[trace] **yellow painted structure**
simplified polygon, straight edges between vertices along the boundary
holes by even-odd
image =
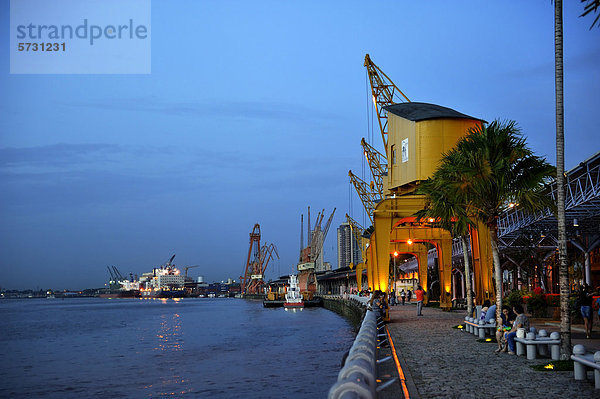
[[[482,121],[475,119],[438,119],[415,121],[398,116],[390,112],[388,116],[388,173],[385,187],[392,192],[400,194],[412,188],[420,182],[432,176],[439,166],[442,155],[452,149],[461,137],[465,135],[469,128],[477,126]]]
[[[420,285],[427,287],[428,279],[428,274],[427,270],[428,266],[428,253],[429,249],[428,246],[421,242],[414,242],[410,244],[402,240],[397,240],[392,237],[390,243],[390,249],[391,253],[397,252],[400,254],[410,254],[416,257],[418,266],[418,270],[417,274]],[[425,297],[424,301],[425,305],[428,301],[428,297]]]
[[[438,254],[438,265],[441,296],[439,305],[444,309],[451,309],[452,238],[449,232],[426,223],[415,223],[413,216],[426,205],[426,197],[414,193],[420,182],[430,177],[439,166],[443,154],[452,149],[460,138],[467,134],[468,129],[482,123],[479,120],[446,108],[431,104],[415,103],[388,106],[388,142],[387,150],[388,172],[384,179],[384,191],[388,196],[376,205],[373,215],[374,232],[371,236],[365,258],[369,288],[385,292],[389,291],[389,269],[390,255],[395,251],[412,254],[417,257],[419,266],[419,283],[427,291],[427,243],[434,245]],[[479,223],[472,233],[473,268],[475,279],[475,288],[477,303],[494,297],[493,272],[489,231],[485,225]]]
[[[395,224],[393,229],[390,234],[390,239],[392,243],[405,243],[410,240],[413,246],[420,242],[427,242],[432,244],[436,247],[438,258],[438,265],[439,279],[441,290],[440,307],[447,310],[451,308],[451,281],[452,259],[452,237],[448,231],[440,228],[431,227],[430,225],[400,220]],[[425,266],[423,270],[419,266],[419,282],[427,291],[427,250],[424,254]]]
[[[495,302],[495,287],[493,283],[493,262],[489,228],[483,223],[477,222],[477,229],[471,229],[470,234],[471,239],[472,265],[475,287],[475,299],[477,304],[481,304],[488,298],[492,303]]]

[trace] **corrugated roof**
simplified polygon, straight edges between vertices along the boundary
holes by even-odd
[[[417,102],[408,102],[404,103],[400,103],[384,107],[385,110],[390,113],[415,122],[434,119],[461,119],[482,120],[465,114],[463,114],[450,108],[449,108],[434,104]]]

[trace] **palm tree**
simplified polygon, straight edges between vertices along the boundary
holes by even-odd
[[[443,180],[450,197],[458,204],[465,204],[470,216],[486,224],[489,228],[493,259],[496,290],[497,318],[500,318],[502,303],[502,279],[498,246],[498,217],[510,207],[517,205],[527,211],[534,211],[548,207],[553,207],[553,203],[544,191],[550,178],[554,175],[554,168],[542,158],[535,156],[527,146],[520,130],[513,121],[505,122],[495,121],[488,125],[483,124],[471,129],[442,160]]]
[[[571,351],[571,323],[569,307],[569,296],[570,292],[569,285],[565,208],[565,187],[564,164],[564,112],[563,89],[563,55],[562,0],[555,0],[555,75],[556,109],[556,140],[557,186],[557,211],[559,259],[560,263],[559,270],[561,321],[561,359],[566,360],[570,359]]]
[[[465,267],[465,277],[467,293],[467,314],[472,316],[473,308],[473,302],[471,286],[470,261],[466,239],[470,227],[476,226],[468,216],[466,204],[458,202],[458,198],[453,198],[450,191],[446,189],[445,179],[449,172],[445,168],[446,164],[442,164],[432,177],[423,183],[419,189],[419,193],[427,195],[427,203],[424,209],[416,213],[417,220],[421,220],[427,218],[434,218],[436,224],[450,232],[454,237],[458,237],[461,242]]]
[[[594,14],[600,9],[600,0],[581,0],[582,3],[586,3],[584,6],[584,11],[582,15],[581,13],[581,17],[583,17],[589,14],[590,14],[593,10]],[[590,27],[591,30],[600,19],[600,14],[598,14],[595,18],[591,26]],[[560,3],[561,10],[562,12],[562,0],[560,0],[561,5]],[[561,19],[561,25],[562,23],[562,17]],[[557,5],[554,6],[557,7]],[[599,26],[600,28],[600,23]]]

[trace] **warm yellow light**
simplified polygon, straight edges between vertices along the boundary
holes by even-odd
[[[431,223],[432,223],[436,220],[434,218],[430,218],[427,220]]]
[[[492,340],[491,338],[488,338],[484,341],[489,342],[493,341]]]
[[[393,254],[394,257],[398,257],[399,254],[396,250]]]
[[[549,364],[545,366],[544,367],[544,368],[548,369],[552,369],[550,370],[554,369],[554,364]]]
[[[407,242],[408,245],[412,245],[413,243],[414,242],[410,239],[408,239]]]
[[[464,328],[463,325],[459,325],[458,328],[459,329],[463,329]]]

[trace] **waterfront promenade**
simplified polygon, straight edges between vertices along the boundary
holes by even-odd
[[[434,308],[424,308],[422,317],[416,317],[416,305],[398,305],[391,308],[391,322],[386,324],[401,364],[410,398],[509,398],[514,397],[529,398],[597,398],[599,393],[594,387],[593,381],[574,381],[573,372],[541,372],[533,370],[529,365],[549,363],[550,359],[527,360],[526,357],[493,352],[498,346],[494,343],[479,343],[474,335],[461,330],[451,328],[464,321],[465,311],[444,312]],[[589,350],[600,350],[600,325],[594,328],[594,339],[586,340],[581,325],[573,325],[573,344],[582,344]],[[399,398],[406,397],[400,384],[396,384],[379,393],[378,399]],[[532,326],[549,331],[559,331],[559,326],[556,322],[549,325],[544,324],[550,320],[532,319]],[[394,367],[389,361],[383,371],[391,376],[398,375]]]

